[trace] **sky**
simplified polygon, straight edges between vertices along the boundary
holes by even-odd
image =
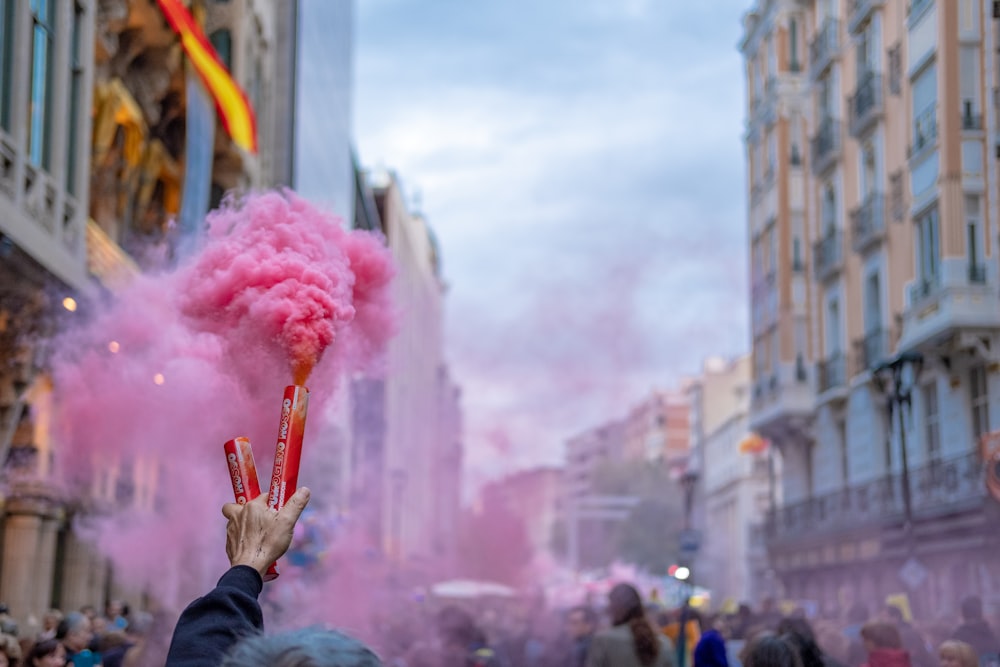
[[[567,437],[620,416],[654,389],[674,389],[709,356],[735,356],[748,350],[744,162],[742,145],[744,85],[737,45],[748,0],[545,0],[357,0],[354,19],[353,134],[362,165],[396,170],[411,204],[427,217],[440,243],[447,285],[447,356],[463,392],[467,473],[473,485],[517,468],[561,463]],[[302,16],[319,26],[333,3],[307,0]],[[320,58],[323,47],[304,42],[302,59]]]

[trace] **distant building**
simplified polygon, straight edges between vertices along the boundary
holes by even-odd
[[[413,564],[428,560],[440,565],[448,563],[455,553],[461,498],[462,435],[461,393],[450,374],[444,355],[443,315],[445,286],[440,271],[439,250],[427,221],[407,208],[398,182],[393,174],[379,174],[369,180],[358,179],[354,223],[358,229],[381,229],[398,268],[391,295],[399,311],[398,334],[390,341],[384,375],[354,378],[351,391],[352,441],[350,456],[352,503],[368,526],[374,545],[392,558]]]
[[[624,458],[631,460],[640,460],[674,462],[685,459],[689,451],[689,405],[687,399],[682,392],[657,392],[631,409],[624,423],[625,429]]]
[[[693,561],[697,583],[711,590],[713,606],[717,607],[727,600],[734,603],[757,600],[767,584],[766,557],[761,539],[763,522],[769,507],[769,452],[741,453],[740,444],[749,437],[748,416],[750,397],[750,357],[746,356],[735,360],[711,359],[704,364],[701,374],[688,388],[691,411],[692,468],[698,473],[700,506],[691,525],[701,533],[700,549]]]
[[[492,494],[503,502],[504,506],[523,521],[528,535],[530,545],[534,554],[549,554],[552,550],[552,540],[557,517],[557,510],[561,494],[564,471],[558,468],[545,467],[516,472],[489,484],[483,491],[484,496]]]

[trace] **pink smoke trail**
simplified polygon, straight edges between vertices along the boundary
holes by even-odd
[[[390,256],[379,238],[366,232],[347,232],[340,221],[289,192],[254,195],[231,201],[209,216],[207,240],[201,252],[168,273],[141,276],[85,325],[64,335],[55,365],[60,446],[59,469],[70,491],[95,500],[80,528],[114,563],[117,573],[131,585],[149,590],[170,606],[182,605],[225,569],[224,523],[217,509],[231,498],[221,452],[222,442],[237,435],[250,436],[261,470],[269,465],[274,446],[282,386],[309,378],[313,396],[300,483],[321,488],[332,483],[310,470],[309,460],[320,462],[339,455],[324,423],[340,379],[347,373],[378,365],[394,326],[388,288],[394,272]]]

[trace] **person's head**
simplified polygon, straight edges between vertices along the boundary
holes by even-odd
[[[897,605],[889,604],[884,608],[884,618],[888,621],[898,625],[905,621],[903,612]]]
[[[57,609],[50,609],[42,616],[42,629],[47,632],[53,631],[57,628],[59,623],[63,619],[63,614]]]
[[[90,622],[91,627],[90,627],[92,634],[100,636],[106,633],[109,629],[108,619],[100,616],[95,616]]]
[[[866,650],[870,652],[879,649],[898,649],[903,648],[899,631],[895,624],[883,621],[870,621],[861,627],[861,637],[864,643]]]
[[[70,652],[75,653],[87,648],[93,637],[90,618],[79,612],[71,612],[64,617],[57,627],[56,638],[61,641]]]
[[[20,645],[16,637],[5,634],[0,634],[0,667],[17,667],[22,656]]]
[[[795,647],[787,640],[770,633],[765,633],[758,636],[748,644],[741,655],[743,667],[803,667],[801,658]]]
[[[965,621],[978,621],[983,619],[983,607],[981,598],[977,596],[970,596],[963,599],[961,603],[961,610],[962,616]]]
[[[661,647],[659,636],[645,617],[645,610],[639,593],[632,585],[621,583],[613,587],[608,596],[608,607],[612,622],[614,626],[628,625],[632,635],[634,651],[641,665],[649,665],[654,663],[659,654]]]
[[[864,603],[856,602],[848,609],[847,616],[848,624],[857,625],[863,624],[869,620],[869,612],[867,607]]]
[[[338,632],[314,627],[271,635],[252,635],[238,642],[223,660],[219,667],[382,667],[382,662],[374,652],[357,640]]]
[[[66,649],[57,639],[44,639],[33,646],[24,659],[24,667],[63,667],[66,663]]]
[[[569,633],[573,639],[578,639],[583,638],[593,634],[596,630],[598,621],[597,613],[591,608],[586,606],[579,606],[571,609],[567,615],[567,624]]]
[[[111,600],[107,603],[105,617],[112,620],[123,615],[124,603],[120,600]]]
[[[720,634],[716,631],[709,631],[704,634],[695,646],[694,655],[694,663],[700,667],[729,667],[728,659],[724,640]]]
[[[975,651],[969,644],[954,640],[948,640],[941,644],[938,653],[941,667],[978,667],[979,661]]]
[[[133,614],[131,620],[126,629],[126,634],[133,638],[138,638],[147,636],[151,631],[154,621],[153,615],[147,612],[140,611]]]
[[[817,643],[814,631],[808,620],[803,617],[790,616],[783,619],[778,626],[778,633],[781,638],[792,645],[797,651],[804,667],[823,667],[824,663],[822,651]]]
[[[88,619],[92,619],[97,616],[96,608],[91,605],[85,605],[79,609],[80,613],[87,617]]]

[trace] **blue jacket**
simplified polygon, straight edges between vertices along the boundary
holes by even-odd
[[[263,627],[262,611],[257,599],[263,589],[263,582],[259,573],[249,566],[241,565],[232,568],[223,575],[214,589],[204,596],[191,603],[182,614],[174,631],[165,667],[217,667],[223,658],[236,643],[245,636],[261,632]]]

